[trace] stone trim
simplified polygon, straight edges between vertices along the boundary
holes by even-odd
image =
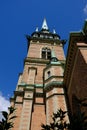
[[[18,104],[23,104],[23,100],[22,102],[18,102],[16,101],[13,103]]]
[[[24,64],[28,62],[29,63],[35,63],[48,64],[49,62],[49,60],[48,59],[36,58],[30,57],[26,57],[24,60]]]
[[[32,87],[39,88],[43,88],[43,84],[19,84],[18,87],[29,87],[29,86]],[[28,88],[28,89],[29,89],[30,88]]]
[[[17,86],[19,87],[30,87],[28,86],[34,87],[34,84],[30,84],[22,83]]]
[[[43,84],[35,84],[35,88],[42,88],[43,86]]]
[[[27,98],[29,97],[25,98],[24,96],[23,101],[24,103],[24,100],[33,100],[33,98]]]
[[[45,105],[45,103],[34,103],[34,105]]]
[[[36,70],[35,75],[37,74],[37,68],[36,67],[32,67],[32,66],[28,68],[28,72],[29,74],[29,70]]]
[[[34,91],[34,88],[33,87],[29,88],[25,87],[24,90],[25,91]]]
[[[49,83],[45,86],[44,85],[44,90],[47,91],[48,89],[48,91],[54,87],[59,87],[63,86],[63,82],[54,81]]]
[[[47,39],[43,38],[37,37],[32,37],[27,35],[27,39],[29,43],[31,41],[37,43],[38,40],[40,43],[44,43],[42,42],[46,43],[50,43],[53,44],[54,42],[59,45],[62,44],[62,40],[58,39],[53,39],[45,38]]]
[[[48,77],[48,79],[44,80],[44,84],[45,83],[47,82],[53,78],[63,78],[65,76],[53,76],[55,75]]]
[[[48,69],[52,66],[61,66],[63,69],[65,64],[65,59],[64,61],[60,61],[59,59],[59,61],[61,64],[56,63],[58,64],[53,63],[55,64],[50,64],[50,63],[45,67],[47,68],[44,68],[43,72]]]
[[[33,63],[38,63],[45,64],[49,64],[49,60],[48,59],[36,58],[30,57],[26,57],[24,60],[24,64]],[[61,64],[61,65],[65,64],[65,60],[60,60]],[[56,67],[58,64],[57,65],[54,64]]]
[[[63,93],[57,93],[53,94],[46,98],[46,100],[47,100],[52,97],[56,95],[57,96],[66,95]]]
[[[24,92],[22,91],[14,91],[14,95],[17,96],[23,96],[24,94]]]
[[[35,97],[43,97],[44,95],[44,93],[36,92],[35,95]]]

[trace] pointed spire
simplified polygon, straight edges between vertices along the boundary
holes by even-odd
[[[54,28],[53,30],[53,34],[56,34],[56,32]]]
[[[45,17],[42,25],[42,29],[48,30],[47,21],[46,23],[46,19]]]
[[[38,27],[36,27],[36,32],[38,32]]]

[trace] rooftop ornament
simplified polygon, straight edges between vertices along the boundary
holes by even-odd
[[[45,17],[42,25],[42,29],[47,30],[48,30],[48,27]]]

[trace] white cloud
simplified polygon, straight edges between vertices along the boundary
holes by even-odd
[[[0,91],[0,121],[2,118],[1,111],[8,111],[8,107],[10,106],[10,103],[1,93]]]
[[[83,10],[86,15],[87,15],[87,4],[86,4]]]

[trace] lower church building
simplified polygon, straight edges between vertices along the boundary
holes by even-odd
[[[57,34],[55,30],[53,30],[53,32],[50,31],[47,24],[46,19],[44,19],[41,30],[36,29],[30,36],[28,35],[26,36],[28,43],[27,55],[25,59],[24,60],[24,67],[23,72],[19,74],[19,77],[15,92],[14,91],[14,96],[10,98],[11,103],[11,107],[12,106],[16,108],[16,110],[14,114],[18,117],[13,120],[14,124],[14,128],[11,129],[14,130],[41,130],[41,125],[42,123],[47,124],[49,124],[51,120],[51,116],[53,112],[55,112],[60,108],[71,113],[75,113],[79,110],[78,106],[80,107],[76,101],[76,97],[82,100],[87,97],[87,21],[85,21],[84,26],[80,32],[74,32],[70,33],[69,40],[69,44],[67,56],[65,59],[64,51],[63,47],[66,42],[66,40],[62,40],[60,36]]]

